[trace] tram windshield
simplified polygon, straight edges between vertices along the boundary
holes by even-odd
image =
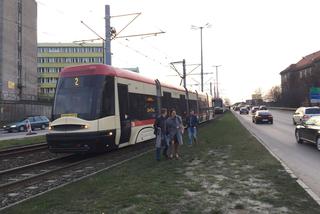
[[[87,120],[94,120],[106,116],[114,114],[114,84],[113,77],[107,76],[80,76],[78,77],[64,77],[60,78],[57,85],[54,104],[53,111],[53,120],[65,116],[73,116],[81,118]]]

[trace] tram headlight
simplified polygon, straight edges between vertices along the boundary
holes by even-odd
[[[52,130],[52,126],[49,125],[48,128],[48,130]]]
[[[84,125],[83,127],[84,129],[88,129],[90,127],[88,125]]]

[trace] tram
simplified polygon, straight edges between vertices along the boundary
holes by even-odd
[[[207,94],[189,90],[183,87],[172,85],[145,77],[137,73],[101,64],[67,67],[60,72],[55,94],[54,102],[52,112],[52,121],[49,127],[49,132],[46,136],[49,150],[55,153],[90,153],[103,152],[149,140],[155,138],[153,127],[154,120],[162,108],[175,109],[178,115],[185,117],[188,111],[193,109],[198,116],[200,122],[204,122],[213,118],[212,97]]]

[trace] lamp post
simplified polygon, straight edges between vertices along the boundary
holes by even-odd
[[[201,52],[201,90],[203,93],[203,47],[202,32],[203,28],[210,28],[211,26],[212,25],[208,23],[203,26],[196,26],[192,25],[191,28],[192,30],[196,30],[200,29],[200,36]]]

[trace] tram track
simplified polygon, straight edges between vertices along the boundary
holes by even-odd
[[[46,150],[48,147],[47,143],[43,142],[45,143],[33,144],[35,145],[21,146],[15,147],[7,149],[1,149],[0,152],[0,159],[5,158],[11,156],[15,156],[23,154],[30,153],[41,150]]]
[[[36,174],[29,173],[29,177],[28,177],[14,181],[14,177],[23,172],[27,177],[29,171],[32,167],[26,171],[22,169],[15,172],[7,171],[12,174],[3,174],[11,178],[11,182],[5,181],[5,179],[2,180],[2,174],[0,181],[0,211],[5,208],[43,193],[76,181],[110,168],[144,153],[152,151],[154,148],[153,142],[144,142],[136,145],[127,147],[100,155],[83,157],[77,161],[72,162],[62,161],[53,169],[49,169],[40,173]],[[41,166],[38,170],[40,170]]]
[[[50,153],[45,142],[40,144],[36,144],[34,145],[15,147],[13,148],[0,150],[0,172],[25,166],[25,165],[34,164],[38,162],[45,161],[47,161],[51,159],[59,158],[63,156],[65,156],[65,154],[56,154]]]
[[[5,184],[0,182],[0,211],[20,203],[53,190],[96,174],[113,168],[147,153],[154,151],[154,144],[153,139],[149,141],[126,147],[106,153],[98,155],[71,163],[66,164],[65,162],[55,169],[46,171],[37,175],[31,176],[25,180],[15,181]],[[207,122],[200,124],[200,127],[204,126],[208,123]],[[214,119],[218,119],[223,115],[217,115]]]

